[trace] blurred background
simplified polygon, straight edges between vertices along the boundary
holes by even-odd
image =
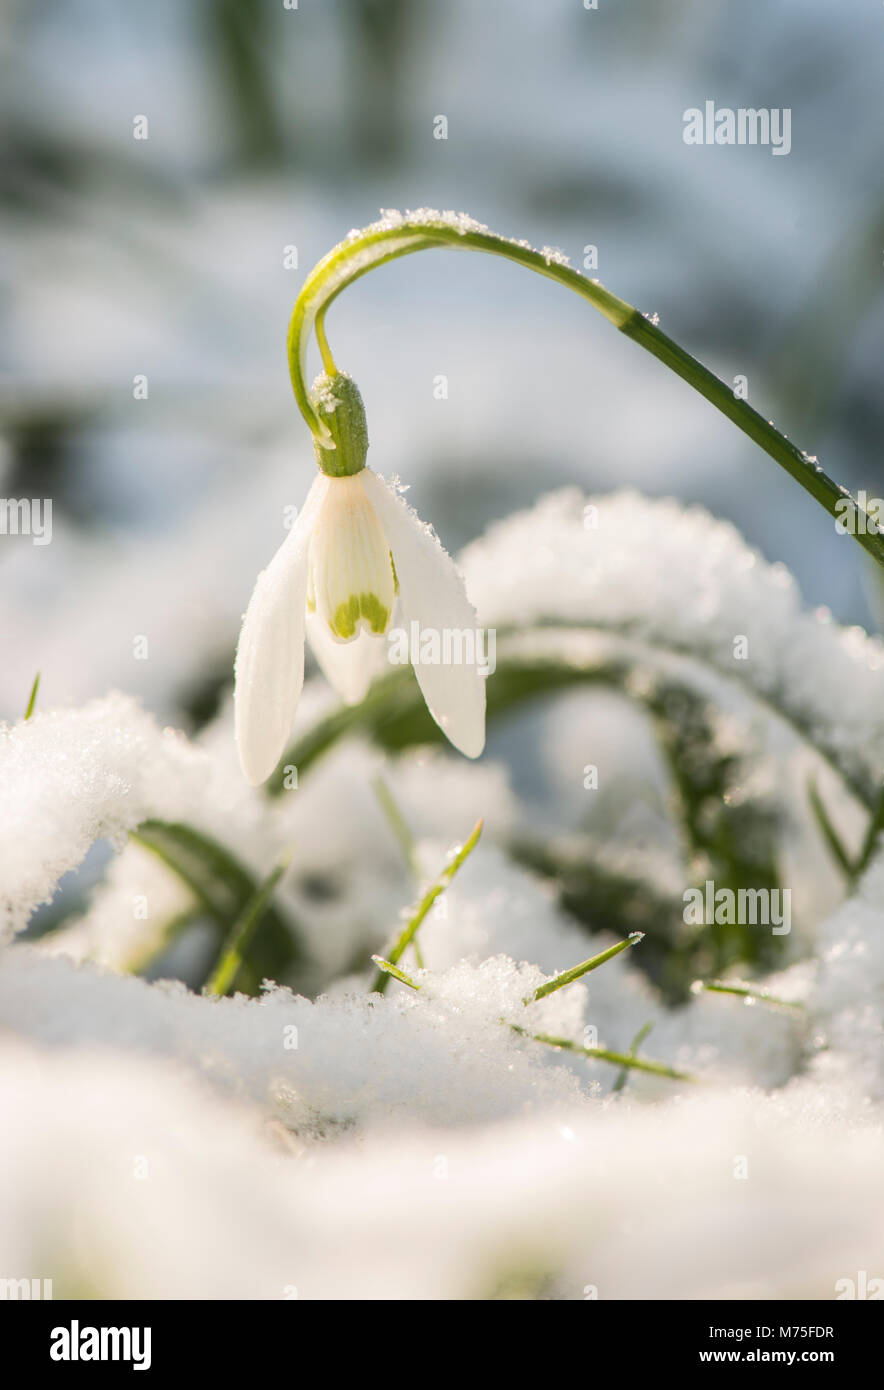
[[[282,541],[285,507],[300,504],[314,469],[309,438],[291,397],[284,352],[286,322],[305,272],[341,237],[388,207],[462,209],[500,232],[560,247],[577,267],[597,247],[598,276],[727,380],[746,375],[750,402],[849,486],[884,495],[882,108],[883,9],[875,0],[598,0],[597,10],[571,0],[169,0],[69,0],[63,4],[7,0],[3,8],[3,354],[0,495],[53,499],[52,545],[5,535],[0,543],[0,717],[20,717],[36,670],[42,670],[41,706],[81,700],[117,686],[141,696],[158,717],[195,729],[211,715],[229,681],[238,625],[257,572]],[[437,250],[395,263],[354,286],[328,316],[337,363],[356,377],[367,403],[374,467],[412,483],[410,498],[453,551],[513,508],[568,480],[599,492],[626,485],[707,505],[796,572],[809,604],[827,604],[839,620],[877,626],[879,601],[860,550],[762,453],[684,385],[563,289],[495,259]],[[690,147],[682,141],[684,110],[712,99],[719,106],[792,108],[792,153],[776,158],[767,147]]]

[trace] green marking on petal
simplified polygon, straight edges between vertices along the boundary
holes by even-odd
[[[340,604],[336,608],[330,625],[333,633],[340,638],[347,639],[354,637],[359,617],[359,597],[352,594],[347,601]]]
[[[391,616],[391,610],[385,606],[374,593],[362,593],[358,595],[351,595],[346,601],[339,604],[335,610],[330,626],[334,635],[344,640],[354,637],[361,619],[365,621],[373,633],[381,635],[385,632]]]
[[[390,610],[382,604],[379,598],[374,594],[361,594],[360,599],[360,614],[367,621],[372,632],[381,636],[385,631],[390,618]]]

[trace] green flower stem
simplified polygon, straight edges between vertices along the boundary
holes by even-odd
[[[349,285],[373,269],[405,255],[439,246],[486,252],[503,257],[554,280],[589,301],[612,324],[671,369],[709,401],[783,467],[835,519],[837,505],[850,498],[855,509],[854,539],[884,567],[884,535],[847,491],[827,476],[812,457],[799,449],[728,386],[659,329],[655,323],[629,304],[556,257],[496,234],[468,218],[445,214],[423,212],[400,218],[392,217],[354,233],[329,252],[309,273],[296,302],[289,327],[287,349],[292,384],[297,403],[313,435],[327,448],[330,434],[310,403],[306,375],[306,351],[311,331],[315,328],[326,371],[334,374],[335,369],[324,331],[324,315],[330,304]]]
[[[324,318],[324,310],[317,314],[314,325],[314,329],[324,368],[329,375],[337,375],[338,371],[325,333]]]

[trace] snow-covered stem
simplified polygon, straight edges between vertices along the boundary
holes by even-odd
[[[505,238],[464,215],[424,210],[403,215],[391,213],[362,230],[354,230],[325,256],[308,275],[292,311],[287,347],[292,386],[298,405],[315,438],[328,449],[330,435],[310,401],[306,371],[307,346],[314,327],[327,373],[337,371],[325,336],[324,319],[328,307],[347,286],[371,270],[407,254],[439,246],[485,252],[506,258],[558,282],[592,304],[610,323],[665,364],[715,406],[776,461],[836,519],[850,493],[825,474],[815,459],[794,445],[754,408],[661,330],[651,318],[567,264],[559,253],[534,249],[528,243]],[[856,500],[852,499],[858,524],[851,529],[857,542],[884,567],[884,536]]]

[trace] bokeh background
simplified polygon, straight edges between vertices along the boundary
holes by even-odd
[[[881,86],[884,9],[873,0],[600,0],[597,11],[572,0],[346,0],[154,0],[150,5],[104,0],[41,4],[7,0],[3,9],[3,359],[0,494],[54,499],[52,545],[6,536],[0,545],[0,717],[20,717],[35,671],[42,670],[41,704],[79,701],[117,686],[140,696],[159,717],[195,729],[212,713],[229,680],[238,625],[256,573],[281,541],[285,506],[300,503],[314,470],[309,438],[291,398],[283,349],[287,320],[304,273],[343,235],[389,206],[463,209],[501,232],[560,247],[577,265],[597,245],[599,277],[727,379],[745,374],[751,402],[848,485],[884,494],[882,360],[884,340]],[[877,626],[879,602],[862,554],[774,464],[703,401],[564,290],[493,259],[435,250],[395,264],[357,284],[331,311],[328,327],[338,363],[357,378],[367,403],[374,467],[412,483],[411,499],[454,551],[491,521],[567,480],[600,492],[625,485],[703,503],[796,572],[809,604],[827,604],[839,620]],[[685,146],[682,112],[710,98],[719,106],[791,107],[793,150]],[[133,399],[133,379],[147,376],[148,400]],[[148,637],[149,660],[134,659],[135,637]],[[436,116],[448,118],[448,140],[434,139]],[[448,377],[448,399],[434,398],[436,376]],[[149,138],[133,138],[142,115]]]

